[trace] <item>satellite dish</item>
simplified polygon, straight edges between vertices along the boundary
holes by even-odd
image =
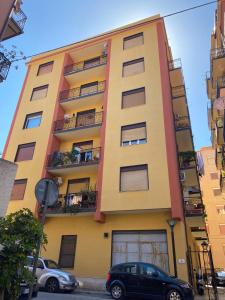
[[[47,206],[52,206],[57,202],[59,193],[58,191],[58,187],[55,181],[51,179],[42,179],[36,184],[35,189],[35,195],[37,200],[40,205],[44,205],[46,201],[47,202]]]

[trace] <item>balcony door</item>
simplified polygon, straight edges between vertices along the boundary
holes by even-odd
[[[90,95],[91,94],[97,93],[98,89],[98,81],[96,81],[94,82],[89,83],[82,85],[81,84],[80,91],[80,96]]]
[[[95,124],[95,109],[91,109],[91,110],[82,111],[77,113],[76,123],[76,127],[90,126],[91,125]]]
[[[74,179],[68,180],[67,193],[68,194],[75,194],[79,193],[83,190],[85,190],[89,188],[90,178],[81,178],[79,179]]]
[[[93,149],[92,151],[93,145],[93,140],[89,140],[91,141],[87,141],[76,143],[74,143],[73,146],[72,151],[74,150],[79,152],[80,154],[80,162],[86,162],[93,159],[92,157],[93,155]]]

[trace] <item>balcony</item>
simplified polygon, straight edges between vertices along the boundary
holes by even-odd
[[[214,82],[211,78],[211,76],[209,70],[206,74],[206,81],[207,91],[207,95],[209,99],[214,100],[216,97],[216,90]]]
[[[100,148],[81,149],[76,147],[71,151],[61,152],[59,151],[55,152],[48,157],[47,169],[49,173],[53,174],[58,175],[70,174],[76,172],[83,172],[88,171],[92,172],[95,171],[100,159]]]
[[[222,149],[220,148],[216,148],[215,151],[215,163],[218,170],[220,170],[222,167],[223,160],[223,156]]]
[[[218,146],[219,144],[219,146],[224,144],[224,122],[223,117],[222,119],[221,117],[217,119],[216,124],[216,140]]]
[[[84,191],[79,192],[81,193],[72,193],[64,195],[59,195],[59,198],[57,202],[53,207],[49,207],[47,211],[47,216],[59,216],[63,214],[84,214],[86,215],[95,212],[96,206],[96,196],[97,192],[95,191],[90,190]]]
[[[9,18],[8,24],[3,36],[3,40],[5,40],[21,34],[23,33],[24,26],[27,19],[26,15],[24,13],[21,9],[13,9],[13,12],[12,12],[10,17]]]
[[[0,52],[0,82],[1,82],[6,79],[6,78],[8,74],[9,68],[10,70],[11,62],[5,57],[4,53]]]
[[[181,97],[186,97],[186,95],[185,86],[183,85],[177,85],[179,86],[172,87],[172,95],[173,99],[175,99]]]
[[[224,193],[225,191],[225,171],[221,170],[220,179],[220,184],[221,192]]]
[[[181,60],[179,59],[175,59],[177,60],[170,61],[168,65],[169,67],[170,74],[170,78],[171,86],[173,87],[183,85],[184,83]]]
[[[88,86],[86,85],[81,86],[71,89],[62,91],[60,94],[59,101],[62,107],[66,110],[79,109],[77,108],[88,106],[96,106],[102,103],[103,101],[103,96],[105,89],[105,81],[99,81],[101,82],[97,82],[93,85]]]
[[[175,116],[175,128],[177,131],[181,130],[190,129],[191,126],[189,117],[187,116]]]
[[[78,80],[81,81],[88,80],[86,79],[93,78],[104,77],[105,73],[105,69],[107,61],[107,55],[103,55],[96,57],[86,60],[80,61],[76,63],[66,66],[64,70],[64,75],[67,80],[69,84],[73,84],[77,82]]]
[[[216,78],[215,79],[223,75],[225,71],[225,48],[216,48],[211,50],[211,66],[212,78]]]
[[[203,205],[201,200],[196,198],[197,199],[190,199],[189,197],[189,200],[185,200],[184,206],[185,214],[186,217],[194,217],[203,216],[204,214],[204,205]]]
[[[55,136],[56,136],[62,141],[67,141],[73,139],[74,139],[74,134],[76,134],[76,138],[86,138],[91,136],[95,136],[100,134],[100,128],[101,128],[103,112],[99,112],[95,113],[91,113],[83,114],[79,116],[68,117],[68,115],[65,115],[64,119],[55,121],[54,132]]]
[[[186,152],[180,152],[179,155],[179,161],[180,169],[185,169],[196,168],[196,155],[195,151],[188,151]]]

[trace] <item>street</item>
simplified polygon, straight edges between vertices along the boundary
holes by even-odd
[[[74,294],[70,294],[64,293],[54,294],[42,292],[39,292],[38,297],[35,299],[40,300],[58,300],[63,299],[67,300],[71,299],[78,300],[98,300],[100,299],[107,300],[111,299],[110,295],[105,294],[96,292],[88,293],[76,291]]]

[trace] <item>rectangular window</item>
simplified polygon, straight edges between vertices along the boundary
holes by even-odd
[[[122,108],[127,108],[140,105],[145,104],[145,89],[144,87],[133,90],[127,91],[126,91],[122,93]]]
[[[53,66],[53,61],[49,62],[44,64],[42,64],[39,66],[37,76],[38,76],[52,72]]]
[[[31,101],[39,99],[44,98],[47,96],[48,89],[48,85],[44,85],[44,86],[37,87],[33,89],[31,97]]]
[[[140,58],[135,60],[134,60],[123,63],[123,71],[122,76],[125,77],[135,75],[144,72],[144,58]]]
[[[219,188],[213,188],[213,192],[214,196],[217,196],[221,194],[221,189]]]
[[[80,191],[88,189],[89,187],[90,178],[82,178],[80,179],[73,179],[68,181],[67,194],[79,193]]]
[[[144,122],[142,123],[135,124],[124,126],[122,126],[121,131],[121,145],[124,146],[132,145],[137,144],[142,144],[146,143],[147,139],[146,128],[146,123]]]
[[[86,69],[96,66],[100,64],[100,57],[95,57],[97,58],[94,58],[87,60],[84,61],[84,69]]]
[[[59,260],[59,266],[63,268],[73,268],[74,266],[75,252],[76,248],[76,244],[77,236],[75,235],[63,235],[61,240],[61,244]]]
[[[149,186],[148,179],[148,170],[147,165],[136,165],[138,166],[121,167],[120,170],[120,191],[124,192],[127,191],[131,191],[148,190]]]
[[[130,48],[144,44],[144,41],[143,32],[130,36],[126,37],[123,39],[123,49],[127,49]]]
[[[218,173],[217,172],[213,172],[211,173],[210,174],[210,178],[213,180],[218,179]]]
[[[15,162],[25,161],[28,160],[32,160],[35,146],[35,143],[29,143],[27,144],[23,144],[18,146],[17,153],[16,152]]]
[[[216,206],[217,212],[220,216],[221,215],[225,214],[225,206],[223,205],[218,205]]]
[[[91,109],[91,110],[82,111],[77,113],[76,120],[76,127],[89,126],[95,124],[95,109]]]
[[[23,200],[24,198],[25,191],[27,182],[27,179],[22,179],[18,180],[15,180],[14,183],[11,195],[11,200]]]
[[[98,81],[94,81],[96,82],[92,82],[87,84],[81,85],[80,90],[80,95],[82,96],[92,94],[97,92],[98,90]]]
[[[36,113],[28,114],[26,117],[23,128],[25,129],[39,127],[41,122],[42,116],[42,112],[38,112]]]
[[[225,224],[219,224],[220,233],[224,235],[225,233]]]

